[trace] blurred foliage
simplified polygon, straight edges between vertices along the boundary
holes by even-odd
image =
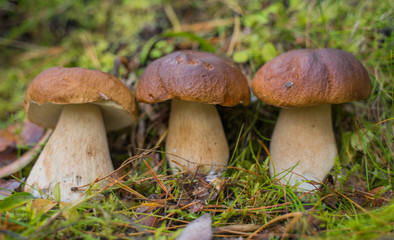
[[[117,56],[136,56],[149,39],[166,29],[168,31],[173,23],[166,16],[166,1],[126,1],[115,0],[103,1],[79,1],[75,0],[53,1],[36,0],[32,1],[10,1],[2,0],[0,4],[0,65],[2,69],[0,76],[0,119],[5,120],[22,106],[23,93],[27,85],[36,74],[47,67],[58,65],[65,66],[76,66],[100,69],[104,71],[110,71]],[[390,61],[385,51],[370,51],[377,48],[388,49],[393,43],[391,2],[387,1],[378,4],[368,1],[363,2],[353,1],[264,1],[254,0],[238,2],[234,0],[208,1],[179,1],[170,2],[183,24],[216,19],[230,19],[237,16],[240,26],[238,30],[231,23],[217,26],[208,31],[193,33],[189,31],[169,34],[151,42],[153,50],[149,52],[151,58],[156,58],[175,50],[177,42],[166,40],[176,38],[182,41],[187,38],[191,41],[198,41],[203,50],[213,51],[212,47],[205,47],[212,38],[226,39],[232,33],[237,42],[232,52],[227,51],[227,57],[231,54],[234,61],[238,63],[249,63],[253,73],[265,62],[283,52],[296,48],[320,48],[324,47],[339,48],[353,53],[364,63],[368,62],[386,64]],[[214,42],[216,51],[228,47],[227,40]],[[382,71],[390,72],[390,68],[381,68]],[[392,93],[392,89],[384,89],[388,92]],[[209,41],[204,43],[204,38]]]
[[[11,114],[22,108],[25,89],[29,82],[43,69],[53,66],[63,66],[67,67],[76,66],[99,69],[107,72],[111,70],[116,56],[127,56],[134,55],[146,39],[141,38],[139,34],[145,28],[149,35],[167,24],[164,19],[156,23],[154,19],[160,19],[160,13],[154,9],[159,8],[160,1],[77,1],[73,0],[63,1],[27,0],[29,1],[0,1],[0,58],[0,120],[7,120]]]

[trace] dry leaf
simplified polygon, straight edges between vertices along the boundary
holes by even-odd
[[[157,228],[160,224],[161,223],[157,221],[157,217],[153,216],[154,215],[150,216],[148,215],[152,214],[157,211],[159,207],[163,207],[159,204],[153,203],[145,203],[135,210],[136,216],[137,214],[136,220],[137,223],[145,226]],[[142,214],[138,214],[139,213],[144,213]]]
[[[391,189],[384,189],[384,187],[382,186],[374,189],[373,189],[366,194],[365,193],[364,201],[367,206],[375,208],[377,207],[381,207],[383,205],[390,203],[390,202],[393,197],[393,193]]]
[[[6,166],[12,163],[17,160],[18,156],[18,155],[15,149],[8,149],[7,151],[1,152],[0,153],[0,168],[4,166]]]
[[[79,216],[78,212],[74,206],[73,208],[69,208],[63,211],[62,214],[62,215],[65,219],[73,221],[77,220]],[[59,205],[60,209],[66,208],[67,207],[71,205],[71,204],[63,202],[60,202]]]
[[[4,196],[8,196],[12,194],[12,192],[16,190],[21,184],[22,183],[17,180],[13,179],[7,180],[0,179],[0,195]]]
[[[51,130],[47,130],[46,132],[38,144],[35,146],[29,151],[25,153],[21,156],[18,159],[18,155],[16,150],[11,151],[10,155],[3,159],[6,164],[2,166],[1,156],[0,159],[0,177],[5,177],[17,172],[23,168],[33,160],[34,160],[37,154],[40,150],[41,149],[41,145],[48,139],[51,133]]]
[[[57,202],[52,200],[46,199],[35,199],[32,201],[31,208],[31,209],[36,211],[39,214],[44,214],[48,212],[50,210],[56,205],[57,205]]]
[[[17,138],[10,130],[10,128],[6,128],[8,129],[0,129],[0,153],[5,151],[9,148],[13,148],[16,146]]]
[[[186,209],[189,210],[191,212],[197,213],[203,210],[204,206],[206,206],[206,204],[204,204],[201,200],[197,200],[192,202],[196,204],[193,204]]]
[[[17,159],[16,145],[18,140],[18,138],[14,133],[14,131],[15,127],[11,125],[8,128],[0,130],[0,167],[2,167],[12,163],[13,162]]]
[[[11,125],[6,129],[0,130],[0,168],[10,165],[14,163],[18,160],[18,156],[19,154],[17,148],[17,144],[26,144],[30,145],[38,142],[42,138],[44,133],[44,129],[28,121],[25,121],[21,134],[22,138],[20,139],[16,133],[17,125]],[[13,171],[7,175],[14,173]]]
[[[44,133],[44,128],[41,127],[31,122],[26,120],[22,129],[21,136],[24,144],[31,145],[38,142],[42,137]]]

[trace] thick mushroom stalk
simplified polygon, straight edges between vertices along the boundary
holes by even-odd
[[[166,151],[170,166],[174,169],[186,170],[179,165],[174,162],[176,162],[193,171],[200,165],[201,167],[200,172],[216,172],[227,165],[229,154],[229,150],[227,142],[220,117],[214,105],[173,99],[171,109],[168,133],[166,143]]]
[[[104,177],[114,170],[110,157],[104,123],[100,108],[94,104],[73,104],[64,106],[57,125],[52,135],[40,155],[31,171],[26,183],[25,191],[31,192],[36,197],[42,196],[37,189],[51,197],[55,197],[53,191],[56,184],[59,184],[60,190],[61,201],[66,202],[71,202],[77,199],[81,196],[82,190],[73,191],[72,188],[92,183],[98,177]],[[101,188],[104,185],[100,183]]]
[[[320,105],[316,106],[299,108],[282,108],[275,127],[271,141],[270,150],[272,161],[270,165],[270,172],[271,176],[276,176],[276,178],[281,178],[281,182],[284,184],[288,183],[293,186],[299,182],[307,180],[312,180],[318,182],[322,182],[334,164],[334,161],[337,154],[337,150],[333,130],[331,116],[331,105]],[[314,185],[307,182],[302,182],[297,189],[311,190],[316,188],[320,185]]]

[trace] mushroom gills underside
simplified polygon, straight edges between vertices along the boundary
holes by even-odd
[[[100,101],[85,103],[86,104],[93,104],[99,106],[101,110],[101,114],[106,127],[107,131],[117,130],[135,123],[136,119],[125,110],[118,104],[110,100],[102,100]],[[63,107],[68,105],[63,104],[59,104],[47,102],[40,104],[33,101],[29,105],[28,114],[28,118],[33,122],[45,127],[54,128],[57,124],[59,118],[62,111]],[[75,106],[83,104],[67,104]]]

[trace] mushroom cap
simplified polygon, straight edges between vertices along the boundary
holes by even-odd
[[[59,118],[63,106],[70,104],[97,104],[101,109],[104,121],[107,131],[116,130],[127,126],[133,123],[137,117],[137,107],[134,96],[128,88],[119,79],[112,75],[96,70],[90,70],[79,68],[73,68],[53,67],[45,70],[35,77],[29,86],[26,93],[25,100],[25,110],[29,120],[44,127],[53,128],[55,127]]]
[[[232,62],[217,56],[211,53],[188,50],[184,50],[167,55],[152,62],[144,71],[139,81],[136,91],[136,97],[138,101],[149,103],[154,103],[164,101],[170,99],[177,99],[196,102],[212,104],[219,104],[225,106],[233,106],[237,104],[241,101],[246,105],[250,103],[250,92],[247,80],[238,67]]]
[[[252,85],[252,89],[254,93],[259,99],[268,104],[280,107],[299,107],[326,104],[335,104],[364,99],[369,97],[371,90],[371,81],[366,70],[360,62],[351,54],[345,51],[337,49],[302,49],[300,50],[293,50],[280,55],[268,62],[256,73]]]

